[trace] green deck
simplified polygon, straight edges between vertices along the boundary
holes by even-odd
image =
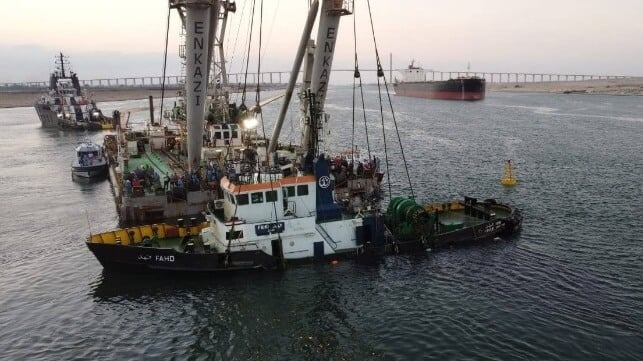
[[[152,167],[157,174],[162,178],[166,175],[172,175],[176,170],[169,165],[170,160],[166,157],[153,151],[148,151],[144,153],[137,157],[130,157],[128,161],[128,165],[124,171],[127,173],[133,171],[138,168],[142,166],[148,166]]]

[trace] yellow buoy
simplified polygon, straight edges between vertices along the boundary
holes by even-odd
[[[512,166],[511,160],[507,160],[504,168],[503,175],[501,180],[501,184],[504,186],[512,186],[516,185],[517,181],[517,180],[515,176],[513,165]]]

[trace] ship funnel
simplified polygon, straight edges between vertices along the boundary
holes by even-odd
[[[186,0],[186,18],[185,22],[186,38],[186,103],[188,142],[188,167],[190,171],[197,170],[201,162],[202,141],[204,128],[204,114],[207,94],[209,41],[210,21],[216,21],[216,19],[210,19],[212,1],[204,0]]]

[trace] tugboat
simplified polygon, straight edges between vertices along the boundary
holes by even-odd
[[[101,177],[105,177],[107,173],[107,160],[103,153],[103,148],[100,146],[88,140],[78,144],[75,149],[76,156],[71,165],[72,176],[87,179],[95,179]]]
[[[43,128],[54,128],[78,130],[92,130],[113,129],[112,120],[102,114],[94,101],[82,94],[80,82],[76,73],[70,70],[70,66],[66,57],[60,52],[56,59],[56,70],[50,76],[50,83],[48,92],[41,97],[35,104],[35,108]]]
[[[449,202],[421,206],[410,197],[391,197],[386,214],[382,212],[382,178],[379,159],[370,155],[359,161],[352,150],[350,158],[340,152],[335,156],[326,154],[321,145],[329,115],[323,110],[334,52],[328,33],[336,36],[340,17],[352,13],[352,1],[322,0],[316,47],[308,41],[319,7],[319,0],[311,4],[282,107],[270,141],[261,147],[251,146],[243,151],[238,159],[230,159],[226,164],[226,172],[219,182],[220,199],[208,202],[204,223],[195,218],[177,220],[176,225],[163,223],[130,227],[90,235],[85,243],[105,269],[146,271],[151,270],[220,272],[283,268],[286,264],[343,258],[371,257],[489,239],[501,235],[507,235],[519,230],[522,219],[519,211],[490,199],[482,202],[468,197],[461,202]],[[207,74],[203,64],[188,62],[186,93],[189,173],[201,165],[205,87],[199,85]],[[309,79],[300,93],[303,145],[295,150],[295,159],[283,155],[278,148],[279,135],[302,62],[307,54],[313,54],[311,63],[304,68],[304,79]],[[208,54],[208,49],[195,44],[212,44],[207,35],[193,31],[210,27],[194,25],[208,19],[211,10],[204,6],[187,3],[185,7],[186,51],[188,59],[202,58]],[[241,120],[260,119],[262,113],[258,105],[251,108],[242,107]]]

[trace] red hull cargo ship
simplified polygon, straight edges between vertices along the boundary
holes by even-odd
[[[485,96],[485,79],[476,76],[468,77],[459,77],[441,81],[429,81],[425,80],[426,70],[411,64],[408,68],[401,71],[403,79],[394,81],[394,88],[396,95],[429,99],[460,100],[482,100]]]

